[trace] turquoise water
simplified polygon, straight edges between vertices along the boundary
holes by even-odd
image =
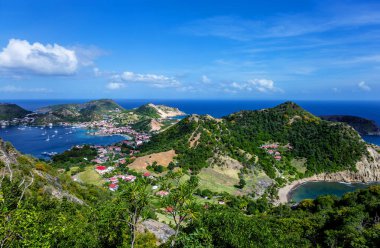
[[[339,197],[343,195],[348,192],[350,192],[367,187],[372,184],[357,183],[347,184],[348,183],[330,182],[308,182],[299,186],[293,190],[290,194],[290,200],[295,201],[293,202],[298,202],[305,199],[314,199],[321,195],[335,195]]]
[[[88,134],[86,129],[69,127],[55,126],[51,128],[46,127],[41,129],[40,127],[22,127],[12,126],[5,128],[0,128],[0,138],[6,141],[10,141],[14,146],[17,149],[23,153],[32,155],[36,157],[43,158],[42,152],[57,152],[59,153],[71,148],[72,146],[84,144],[99,145],[108,145],[127,139],[121,135],[105,136],[96,136]]]

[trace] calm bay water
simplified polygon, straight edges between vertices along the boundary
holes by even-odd
[[[345,194],[345,193],[352,192],[358,189],[362,189],[367,187],[372,184],[357,183],[347,184],[348,183],[330,182],[308,182],[299,186],[293,190],[290,194],[290,199],[295,202],[298,202],[305,199],[314,199],[321,195],[335,195],[339,197]]]
[[[40,127],[18,127],[13,126],[5,128],[0,128],[0,137],[5,140],[10,142],[20,151],[26,154],[30,154],[36,157],[43,158],[42,152],[62,152],[76,145],[84,144],[103,145],[108,145],[125,139],[124,137],[119,135],[109,136],[96,136],[87,134],[87,130],[80,128],[76,128],[57,126],[50,128],[46,127],[41,129]]]

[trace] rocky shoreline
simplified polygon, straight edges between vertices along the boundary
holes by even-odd
[[[364,156],[356,165],[357,171],[347,171],[349,170],[333,173],[324,173],[301,179],[294,181],[287,185],[279,189],[278,194],[278,199],[275,203],[276,205],[285,203],[289,202],[289,198],[291,193],[294,189],[307,182],[336,182],[355,183],[359,183],[380,182],[380,155],[378,151],[379,147],[368,145],[367,150],[370,156]]]

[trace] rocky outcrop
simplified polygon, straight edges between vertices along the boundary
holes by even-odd
[[[149,219],[140,223],[137,228],[139,233],[148,232],[153,233],[160,244],[166,243],[169,239],[169,238],[175,234],[175,231],[169,225],[150,219]]]
[[[161,118],[168,118],[172,117],[181,116],[185,115],[185,113],[181,111],[177,108],[170,107],[162,105],[155,105],[151,103],[147,105],[154,109],[160,117]]]

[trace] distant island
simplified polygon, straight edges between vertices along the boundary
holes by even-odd
[[[162,105],[155,105],[151,103],[147,104],[131,110],[126,110],[114,101],[109,99],[92,100],[82,104],[62,104],[43,107],[38,109],[34,112],[28,111],[15,104],[0,104],[0,121],[3,126],[10,125],[37,125],[41,126],[52,125],[66,125],[84,123],[89,126],[98,126],[96,122],[104,121],[113,123],[117,126],[128,125],[133,125],[136,130],[151,132],[158,131],[176,122],[172,117],[182,116],[187,115],[178,109]]]
[[[320,116],[321,119],[334,122],[339,122],[346,123],[351,126],[358,132],[362,135],[380,135],[380,127],[378,127],[375,121],[360,117],[347,115],[326,115],[324,116]]]

